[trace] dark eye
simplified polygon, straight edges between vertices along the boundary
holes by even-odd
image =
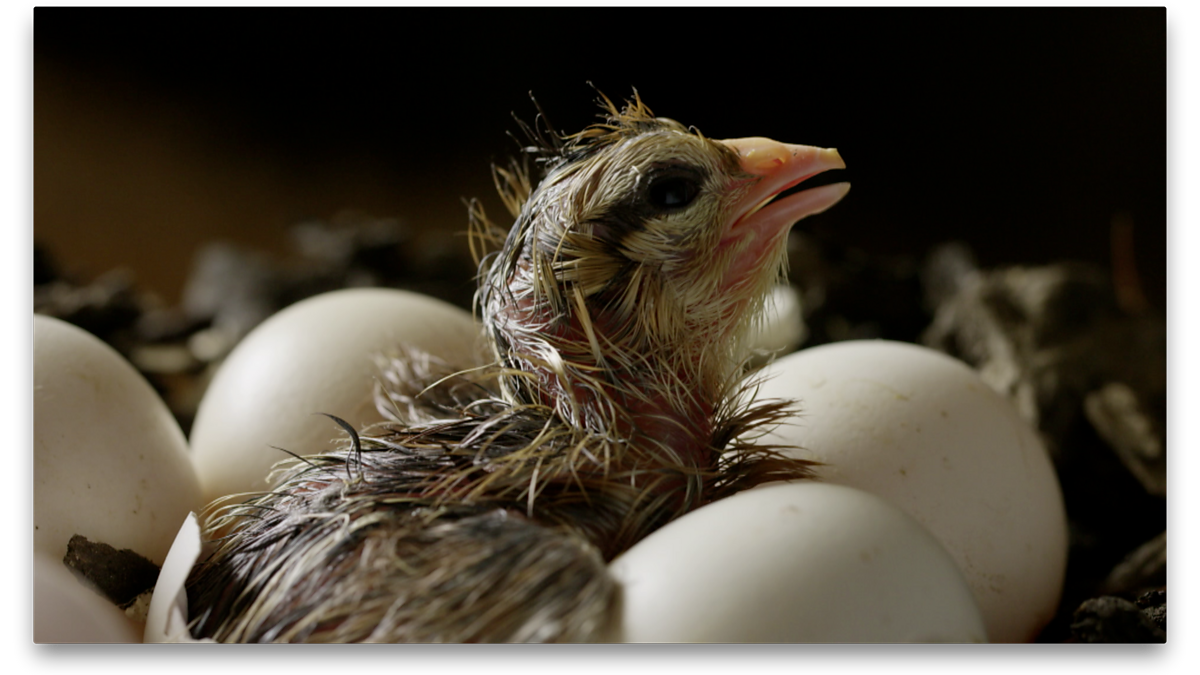
[[[653,177],[646,187],[646,199],[653,208],[663,211],[672,211],[686,207],[697,197],[701,190],[699,182],[690,176],[674,174]]]

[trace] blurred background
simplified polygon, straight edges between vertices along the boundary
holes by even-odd
[[[789,241],[790,281],[803,301],[796,346],[872,336],[924,343],[961,358],[984,373],[1020,375],[991,385],[1015,398],[1023,415],[1040,429],[1054,459],[1071,522],[1070,568],[1059,612],[1042,641],[1160,641],[1165,638],[1167,13],[1165,8],[1005,9],[394,8],[390,9],[91,9],[38,7],[34,11],[34,310],[72,321],[112,344],[149,378],[187,431],[210,378],[239,339],[271,313],[308,295],[345,286],[383,285],[417,290],[469,307],[474,284],[466,237],[468,199],[477,197],[494,220],[507,223],[488,168],[518,153],[516,117],[532,123],[540,106],[555,129],[571,133],[597,120],[597,88],[618,102],[637,90],[652,109],[716,138],[753,136],[840,149],[852,189],[835,209],[800,222]]]
[[[489,165],[515,153],[513,114],[532,122],[535,96],[556,128],[570,133],[595,120],[595,86],[617,101],[636,89],[655,112],[694,126],[710,137],[767,136],[784,141],[840,148],[854,189],[842,205],[799,226],[832,241],[866,250],[920,255],[934,244],[955,238],[971,245],[983,266],[1071,259],[1110,265],[1114,218],[1132,224],[1134,259],[1151,306],[1166,310],[1166,9],[710,9],[688,8],[526,9],[89,9],[40,7],[34,12],[34,237],[62,267],[86,278],[122,266],[169,304],[178,303],[194,254],[203,243],[219,239],[270,252],[287,251],[289,228],[310,219],[335,220],[354,213],[400,220],[423,249],[465,257],[466,197],[478,197],[498,221],[506,217],[490,183]]]

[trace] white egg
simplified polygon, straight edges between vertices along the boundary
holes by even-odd
[[[968,366],[943,354],[919,346],[887,341],[855,341],[826,345],[790,354],[765,369],[760,398],[798,399],[802,413],[762,441],[798,446],[793,455],[825,463],[818,471],[823,481],[857,488],[884,497],[928,528],[959,564],[979,603],[992,642],[1030,641],[1056,612],[1065,573],[1067,538],[1065,511],[1055,471],[1036,432],[1020,418],[1011,404],[987,386]]]
[[[352,289],[332,292],[301,301],[268,318],[241,341],[216,373],[199,407],[189,439],[206,499],[267,488],[265,478],[274,463],[288,457],[275,446],[302,455],[330,451],[344,432],[322,413],[338,416],[358,428],[384,419],[375,409],[371,391],[378,371],[373,357],[406,343],[455,364],[471,365],[478,357],[480,331],[469,313],[441,301],[415,293],[386,289]]]
[[[202,506],[201,492],[184,437],[168,408],[143,377],[113,349],[85,331],[54,318],[34,316],[34,550],[58,561],[64,557],[71,536],[77,534],[119,549],[129,549],[161,566],[181,523],[189,512]]]
[[[138,627],[118,608],[107,599],[80,581],[58,560],[42,554],[35,554],[33,566],[34,588],[34,624],[33,639],[37,643],[138,643],[142,641]]]
[[[802,344],[808,333],[803,319],[802,298],[796,288],[787,283],[776,285],[768,296],[761,315],[753,327],[748,342],[749,349],[770,354],[788,353]]]
[[[970,590],[951,557],[923,527],[879,497],[851,488],[808,481],[765,485],[703,507],[661,528],[612,562],[609,569],[623,586],[619,640],[629,642],[985,642],[985,625]]]

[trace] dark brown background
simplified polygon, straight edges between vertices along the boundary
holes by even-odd
[[[196,245],[217,237],[280,252],[287,227],[305,218],[329,218],[345,209],[404,219],[440,243],[466,226],[463,196],[483,196],[491,212],[502,213],[491,187],[488,164],[512,153],[510,110],[531,121],[535,111],[526,94],[532,90],[558,129],[573,132],[594,119],[592,82],[616,100],[636,87],[655,112],[696,126],[710,137],[762,135],[785,141],[839,147],[855,189],[838,208],[804,223],[840,241],[875,251],[923,252],[932,244],[956,237],[972,244],[984,264],[1078,259],[1110,263],[1110,221],[1122,211],[1133,218],[1137,262],[1152,305],[1166,309],[1166,9],[847,9],[843,10],[593,9],[190,10],[37,8],[35,12],[35,235],[65,267],[89,277],[119,265],[133,269],[140,285],[176,302]]]

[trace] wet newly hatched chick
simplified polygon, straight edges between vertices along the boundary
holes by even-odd
[[[277,468],[275,490],[209,513],[212,553],[194,569],[187,587],[193,634],[223,641],[414,642],[611,640],[618,589],[605,564],[658,527],[697,507],[763,482],[807,477],[809,465],[753,444],[758,431],[788,414],[783,402],[754,403],[742,383],[744,340],[770,289],[783,272],[786,233],[795,221],[833,206],[848,190],[846,183],[815,188],[771,202],[780,193],[817,173],[844,166],[836,151],[752,138],[716,141],[652,113],[637,97],[621,111],[604,98],[605,121],[571,136],[535,134],[544,175],[535,188],[520,164],[496,171],[498,187],[516,221],[506,236],[474,209],[473,245],[499,247],[482,258],[478,305],[496,363],[464,373],[410,349],[383,360],[376,402],[391,421],[358,431],[345,426],[349,440],[341,451],[296,459]]]

